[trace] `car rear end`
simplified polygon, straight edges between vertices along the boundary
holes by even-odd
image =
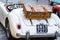
[[[57,34],[58,26],[52,25],[50,26],[51,25],[48,26],[43,24],[38,24],[34,26],[25,26],[21,28],[22,30],[21,30],[22,32],[17,33],[16,36],[20,37],[20,38],[26,38],[27,37],[27,38],[41,38],[41,37],[43,38],[43,37],[47,37],[48,38],[48,37],[56,37],[58,33]],[[22,31],[23,30],[23,31]]]
[[[23,21],[24,21],[22,25],[20,30],[22,30],[18,33],[16,33],[16,36],[22,38],[27,38],[25,37],[30,38],[39,38],[43,37],[41,38],[45,37],[49,38],[47,37],[51,38],[49,37],[55,38],[57,36],[55,35],[59,33],[57,33],[58,27],[56,24],[55,20],[51,18],[49,19],[48,20],[48,24],[46,20],[40,20],[36,19],[38,20],[34,20],[32,19],[31,21],[27,19],[26,20],[24,16],[22,20]],[[31,23],[32,20],[32,25]],[[53,22],[52,23],[52,21],[53,21]]]
[[[56,18],[55,14],[51,14],[51,17],[50,18],[42,19],[27,19],[25,16],[24,12],[22,10],[18,9],[14,11],[20,10],[17,12],[21,13],[18,15],[16,14],[19,19],[20,24],[17,26],[16,25],[11,28],[15,28],[13,29],[15,38],[27,38],[25,39],[34,38],[40,38],[43,37],[41,38],[46,37],[56,37],[58,33],[57,30],[58,30],[58,26],[56,22],[57,22],[55,18]],[[13,24],[12,23],[12,25],[13,25]]]

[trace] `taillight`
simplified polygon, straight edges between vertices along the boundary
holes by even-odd
[[[21,29],[21,25],[19,23],[17,26],[18,29]]]

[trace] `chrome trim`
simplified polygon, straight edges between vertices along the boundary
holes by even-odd
[[[55,34],[47,34],[43,35],[30,35],[29,37],[33,38],[36,37],[55,37],[57,35]],[[26,38],[26,35],[19,35],[18,37],[22,38]]]

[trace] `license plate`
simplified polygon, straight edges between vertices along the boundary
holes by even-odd
[[[47,33],[48,31],[48,26],[43,24],[38,24],[40,25],[36,25],[37,33]]]

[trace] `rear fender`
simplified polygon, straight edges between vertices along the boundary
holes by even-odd
[[[17,28],[17,24],[19,24],[20,23],[18,18],[15,14],[11,13],[13,14],[9,14],[8,16],[10,27],[11,35],[14,37],[16,37],[16,31],[18,33],[19,32]]]

